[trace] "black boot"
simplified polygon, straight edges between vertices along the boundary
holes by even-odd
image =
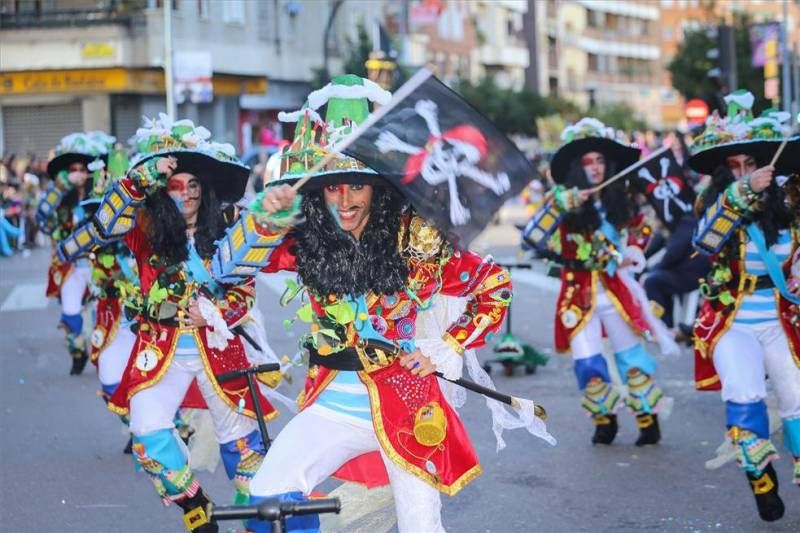
[[[771,463],[764,470],[760,477],[756,477],[752,474],[748,472],[747,477],[756,500],[759,514],[762,520],[770,522],[778,520],[783,516],[785,509],[784,504],[778,494],[778,479]]]
[[[607,415],[599,415],[592,417],[596,427],[592,440],[592,444],[602,444],[609,445],[613,442],[618,430],[617,417],[614,413]]]
[[[187,424],[182,424],[176,428],[181,439],[188,447],[190,437],[195,433],[195,429],[191,426]]]
[[[641,447],[641,446],[657,444],[660,440],[661,435],[658,420],[658,415],[654,414],[641,414],[636,416],[637,425],[640,429],[640,433],[639,437],[635,443],[635,445]]]
[[[184,511],[184,524],[188,531],[195,533],[218,533],[218,526],[211,516],[212,503],[200,488],[192,498],[185,498],[176,502]]]
[[[70,375],[80,375],[83,371],[85,367],[88,360],[88,355],[86,352],[82,352],[76,356],[78,357],[73,356],[72,361],[72,366],[70,371]]]

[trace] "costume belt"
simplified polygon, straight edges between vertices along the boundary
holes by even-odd
[[[577,259],[561,259],[557,262],[561,262],[564,268],[571,270],[580,271],[591,271],[592,269],[588,267],[585,262]]]
[[[178,328],[181,327],[181,323],[179,321],[175,316],[163,318],[156,318],[151,316],[147,313],[141,313],[137,316],[140,322],[156,324],[161,325]]]
[[[393,363],[401,352],[400,348],[390,343],[367,339],[359,339],[354,347],[349,347],[328,355],[322,355],[313,347],[307,346],[309,353],[309,366],[317,365],[334,370],[351,371],[365,371],[369,372],[383,368]]]
[[[744,287],[743,291],[747,294],[751,294],[757,290],[775,288],[775,284],[769,275],[756,276],[751,274],[743,274],[744,282]]]

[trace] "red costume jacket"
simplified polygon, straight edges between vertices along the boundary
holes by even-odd
[[[555,323],[555,346],[557,351],[564,352],[570,350],[570,341],[588,322],[595,308],[598,284],[601,283],[612,304],[633,330],[641,335],[649,333],[649,327],[640,304],[617,274],[609,275],[601,266],[582,268],[576,268],[576,264],[582,262],[584,258],[579,258],[579,244],[573,234],[568,233],[564,224],[559,225],[560,243],[560,257],[566,261],[561,271],[561,287],[557,301]],[[641,214],[634,217],[628,225],[627,245],[644,250],[651,235],[651,230],[644,222],[644,218]],[[588,233],[580,234],[586,242],[592,242],[592,235]]]
[[[387,366],[357,372],[369,394],[374,430],[383,451],[399,466],[446,494],[453,495],[481,473],[479,462],[465,429],[456,413],[444,398],[435,375],[417,378],[396,361]],[[414,254],[415,259],[409,259],[409,274],[406,291],[389,296],[369,293],[365,295],[370,323],[383,337],[393,342],[414,339],[416,315],[420,307],[437,293],[468,298],[466,312],[446,330],[443,339],[457,352],[481,346],[497,332],[505,316],[511,296],[511,276],[499,266],[471,252],[445,247],[425,247],[422,254]],[[419,409],[432,402],[440,404],[446,420],[446,436],[439,446],[425,446],[416,440],[413,433],[415,417]],[[371,486],[389,483],[379,452],[372,452],[356,458],[345,464],[335,475],[339,478],[363,483]],[[311,406],[338,372],[322,366],[311,366],[308,371],[305,388],[298,401],[301,409]],[[294,243],[286,239],[271,250],[265,271],[296,270],[295,256],[291,252]],[[311,331],[326,314],[325,306],[336,304],[336,298],[310,294],[315,320]],[[414,233],[432,230],[419,218],[404,221],[398,241],[403,242],[402,232]],[[339,339],[344,347],[354,347],[360,336],[351,322],[346,328],[346,338]],[[259,229],[268,240],[277,242],[281,236]],[[327,351],[320,346],[320,355]],[[335,351],[327,356],[337,357]]]
[[[721,279],[729,278],[723,285],[716,288],[713,296],[704,300],[694,326],[695,376],[696,388],[700,390],[721,390],[721,383],[713,364],[713,354],[717,343],[721,337],[730,327],[745,295],[753,291],[752,277],[743,272],[746,246],[746,231],[741,228],[736,231],[736,241],[722,249],[712,260],[713,265],[709,280],[714,278],[715,270],[727,270]],[[793,304],[784,298],[775,290],[779,319],[787,338],[795,362],[800,368],[800,305]],[[784,274],[788,277],[792,256],[800,244],[800,229],[793,230],[793,250],[784,266]],[[722,292],[728,292],[733,303],[725,305],[717,295]]]
[[[215,376],[227,371],[249,367],[241,337],[237,336],[230,340],[223,351],[209,347],[206,337],[208,327],[183,330],[176,326],[156,321],[143,312],[138,319],[139,324],[135,343],[120,384],[109,403],[109,408],[117,414],[128,414],[130,398],[139,391],[158,383],[169,368],[181,332],[191,332],[195,337],[205,371],[217,394],[232,410],[237,411],[241,400],[245,400],[242,414],[255,419],[255,414],[245,376],[220,384]],[[136,259],[139,274],[141,293],[146,299],[159,292],[165,300],[174,304],[182,313],[180,303],[193,288],[182,268],[174,269],[171,273],[158,261],[143,230],[138,223],[132,230],[125,234],[124,241]],[[255,297],[255,280],[243,284],[224,286],[225,296],[215,302],[230,329],[244,321]],[[264,420],[270,420],[278,414],[269,402],[259,394]],[[203,407],[192,403],[198,403],[199,399],[191,400],[191,389],[185,407]],[[122,180],[133,195],[137,193],[129,180]],[[164,275],[168,275],[167,286],[162,286]]]

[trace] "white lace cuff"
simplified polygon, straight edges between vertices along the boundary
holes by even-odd
[[[447,342],[437,339],[417,339],[416,342],[417,347],[425,356],[429,358],[439,372],[440,372],[448,379],[457,379],[462,376],[463,364],[463,357],[451,348]]]
[[[234,334],[230,331],[219,310],[211,300],[201,296],[198,300],[199,311],[208,324],[207,329],[206,336],[209,346],[214,349],[223,350],[227,347],[228,341],[234,338]]]

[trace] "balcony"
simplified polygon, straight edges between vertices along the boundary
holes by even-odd
[[[529,52],[526,47],[518,46],[493,46],[485,45],[480,48],[479,56],[481,64],[510,67],[527,68],[529,64]]]
[[[130,26],[135,14],[141,12],[147,5],[147,0],[107,0],[103,2],[98,1],[96,5],[77,8],[34,8],[30,6],[26,9],[19,9],[15,11],[0,10],[0,29],[48,28],[69,27],[82,27],[102,25],[121,25]]]

